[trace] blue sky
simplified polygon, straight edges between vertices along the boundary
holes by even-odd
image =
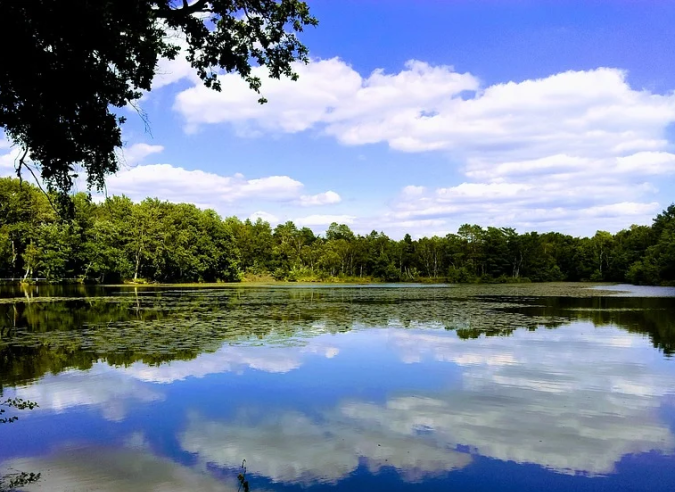
[[[124,193],[137,200],[149,195],[172,201],[187,201],[241,218],[261,216],[274,224],[290,219],[321,232],[333,221],[346,223],[364,234],[376,229],[398,238],[408,231],[415,236],[452,233],[463,223],[515,227],[521,230],[557,230],[577,235],[593,234],[597,230],[615,231],[635,223],[646,224],[673,200],[675,165],[675,95],[675,3],[663,1],[616,1],[308,0],[321,25],[302,36],[314,60],[300,71],[298,83],[266,81],[262,90],[270,102],[263,107],[235,76],[224,76],[222,95],[204,89],[184,61],[162,62],[153,91],[140,102],[150,121],[150,133],[133,114],[125,128],[124,169],[109,181],[108,193]],[[12,150],[0,144],[0,174],[11,173]]]

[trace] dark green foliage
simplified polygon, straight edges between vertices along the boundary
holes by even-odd
[[[34,402],[17,398],[12,399],[8,399],[4,401],[0,401],[0,424],[10,423],[14,422],[18,420],[18,416],[14,415],[7,417],[1,417],[6,413],[7,409],[11,408],[15,408],[17,410],[31,410],[39,406]]]
[[[238,251],[237,251],[231,222],[223,221],[213,210],[202,211],[193,205],[168,203],[149,199],[137,205],[125,197],[114,197],[96,205],[85,193],[73,196],[74,215],[72,220],[62,221],[50,207],[45,196],[36,188],[26,183],[20,186],[18,180],[3,177],[0,181],[0,205],[5,213],[0,216],[0,278],[25,278],[38,277],[56,281],[65,279],[102,282],[118,282],[124,279],[146,279],[165,282],[173,281],[196,282],[239,281]]]
[[[0,477],[0,492],[8,491],[7,492],[13,491],[39,481],[41,477],[41,473],[25,472],[17,472]]]
[[[259,219],[255,222],[230,217],[223,220],[212,210],[203,211],[191,204],[174,204],[153,199],[134,204],[128,197],[112,197],[97,205],[85,193],[72,196],[73,218],[68,221],[61,220],[49,205],[48,197],[32,186],[14,179],[0,179],[0,277],[43,277],[49,280],[71,279],[95,282],[116,283],[126,279],[141,282],[209,282],[269,279],[293,281],[358,280],[451,282],[456,283],[481,283],[577,281],[607,281],[643,284],[666,284],[675,282],[675,206],[670,207],[656,218],[653,226],[633,226],[614,235],[599,230],[592,238],[579,238],[557,233],[518,233],[513,229],[463,224],[456,234],[414,240],[408,235],[398,242],[375,230],[364,236],[355,234],[347,225],[332,223],[323,238],[290,222],[273,227]]]
[[[405,328],[434,323],[467,338],[507,335],[515,330],[562,326],[574,320],[591,321],[597,325],[611,324],[649,336],[655,346],[669,356],[675,355],[675,306],[669,298],[611,297],[607,291],[589,289],[583,284],[519,284],[502,285],[467,285],[452,288],[442,287],[382,289],[364,288],[276,288],[241,285],[224,288],[126,288],[79,285],[5,286],[0,304],[0,386],[12,387],[72,368],[86,371],[99,361],[127,366],[136,362],[155,365],[174,360],[190,360],[202,353],[216,351],[224,345],[305,345],[307,337],[328,333],[344,332],[357,327],[383,327],[396,320]]]
[[[50,188],[65,192],[71,189],[77,165],[85,171],[89,185],[101,189],[106,176],[119,168],[116,150],[122,145],[121,126],[125,120],[114,112],[151,90],[158,59],[179,57],[179,47],[166,34],[177,32],[183,33],[187,44],[187,58],[207,87],[220,90],[216,70],[239,73],[254,91],[259,92],[261,82],[250,73],[254,65],[266,66],[272,78],[297,78],[290,65],[295,60],[307,62],[307,50],[295,35],[306,26],[318,24],[305,3],[297,0],[200,0],[190,3],[186,0],[0,0],[0,17],[5,21],[0,34],[0,43],[5,48],[0,59],[0,126],[24,154],[17,167],[18,175],[26,167],[32,174],[31,161]]]

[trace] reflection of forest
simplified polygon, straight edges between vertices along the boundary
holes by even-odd
[[[455,330],[460,338],[469,339],[481,336],[505,336],[517,329],[555,328],[573,321],[591,321],[597,326],[613,324],[631,332],[647,334],[655,346],[667,355],[675,354],[675,307],[672,298],[600,297],[600,291],[583,293],[589,297],[572,296],[582,291],[556,287],[563,297],[556,297],[540,285],[531,287],[407,288],[306,288],[257,288],[136,290],[102,289],[91,291],[80,288],[70,291],[55,287],[38,295],[0,299],[0,384],[13,385],[39,378],[48,372],[57,373],[68,368],[88,369],[99,359],[114,365],[127,365],[137,361],[153,364],[179,359],[188,361],[203,352],[214,352],[225,342],[238,344],[261,343],[280,345],[301,343],[302,337],[376,326],[431,327]]]

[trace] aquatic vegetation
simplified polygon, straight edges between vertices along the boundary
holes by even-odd
[[[224,344],[282,346],[304,345],[307,339],[321,334],[380,327],[424,328],[455,330],[461,339],[508,335],[519,329],[555,328],[575,320],[588,320],[598,325],[617,324],[628,330],[648,334],[656,345],[667,354],[675,353],[675,328],[670,303],[658,298],[626,298],[577,284],[520,284],[504,285],[448,287],[428,286],[398,288],[354,286],[207,288],[97,289],[98,296],[76,289],[60,288],[57,296],[36,296],[29,298],[5,298],[0,306],[0,370],[3,384],[16,384],[70,368],[86,369],[101,359],[112,365],[129,365],[138,361],[153,365],[175,360],[189,360],[204,352],[214,352]]]

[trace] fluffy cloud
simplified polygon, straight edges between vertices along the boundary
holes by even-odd
[[[620,398],[579,391],[573,399],[565,395],[547,393],[535,388],[514,387],[506,391],[497,391],[485,396],[477,393],[451,393],[437,397],[398,396],[387,401],[385,405],[357,402],[345,404],[342,409],[344,414],[366,426],[381,428],[412,439],[420,429],[426,429],[447,446],[469,446],[475,453],[504,461],[536,464],[560,473],[598,475],[612,473],[616,462],[626,455],[653,451],[672,452],[675,442],[666,425],[651,417],[655,409],[640,408],[639,397],[625,401]],[[499,389],[508,388],[508,382],[504,381]],[[493,405],[499,405],[498,412]]]
[[[662,209],[662,204],[656,199],[654,186],[646,182],[635,184],[617,179],[604,182],[584,181],[583,176],[577,175],[570,179],[558,180],[549,176],[518,183],[465,183],[452,187],[435,189],[414,198],[403,195],[385,214],[382,223],[387,225],[390,230],[405,230],[406,225],[432,220],[440,235],[455,231],[463,223],[475,223],[485,226],[511,226],[527,230],[560,230],[575,234],[591,235],[598,229],[613,231],[624,228],[633,223],[646,224]]]
[[[339,203],[341,199],[340,195],[335,192],[331,191],[326,192],[313,195],[304,195],[300,197],[299,202],[300,206],[314,206],[319,205],[334,204]]]
[[[161,61],[154,88],[182,81],[190,86],[180,88],[173,105],[191,132],[210,124],[229,124],[242,135],[312,131],[332,137],[344,145],[384,144],[401,152],[437,152],[448,166],[448,180],[427,188],[411,183],[375,218],[375,210],[365,211],[363,216],[341,215],[334,220],[351,224],[360,232],[383,230],[396,238],[406,232],[416,235],[453,232],[464,222],[542,230],[557,229],[576,234],[591,234],[598,228],[613,231],[634,223],[647,223],[665,204],[658,188],[674,185],[675,157],[665,131],[675,119],[675,94],[659,94],[632,88],[622,70],[610,68],[565,72],[534,80],[514,81],[486,86],[474,75],[414,60],[392,74],[379,69],[363,76],[339,58],[316,60],[308,65],[297,65],[300,81],[270,80],[259,67],[253,71],[263,79],[263,92],[271,102],[260,106],[255,95],[238,75],[222,74],[222,93],[205,88],[182,57],[174,61]],[[125,169],[109,181],[109,192],[125,193],[137,199],[152,196],[218,208],[240,200],[267,200],[295,206],[320,206],[340,203],[340,196],[332,190],[309,195],[300,182],[286,175],[247,179],[241,175],[225,176],[163,164]],[[132,165],[162,148],[140,144],[124,150],[124,159]],[[333,221],[323,214],[300,218],[301,225],[324,226]],[[11,174],[15,154],[0,155],[0,174]],[[424,176],[424,169],[415,168],[416,175]]]
[[[438,222],[418,228],[422,231],[451,232],[461,223],[470,221],[492,225],[511,225],[527,229],[564,229],[574,233],[592,233],[597,227],[613,230],[627,226],[629,221],[646,224],[661,207],[653,180],[675,174],[675,154],[670,153],[664,129],[675,120],[675,97],[631,88],[623,71],[610,68],[559,73],[541,79],[482,86],[474,75],[456,72],[452,67],[409,61],[401,72],[389,74],[379,69],[364,77],[337,58],[297,67],[301,79],[296,83],[264,79],[263,87],[271,102],[263,106],[255,104],[255,97],[238,78],[230,74],[223,77],[224,92],[215,93],[198,84],[178,94],[174,108],[183,115],[188,129],[193,130],[204,124],[228,123],[245,132],[297,132],[313,129],[332,136],[345,145],[384,143],[397,150],[407,152],[444,151],[467,178],[465,182],[432,190],[409,186],[384,218],[373,220],[389,231],[401,230],[410,221],[432,219]]]
[[[197,490],[205,492],[236,492],[237,484],[234,479],[228,480],[216,479],[204,471],[178,464],[168,459],[159,457],[145,450],[101,448],[91,447],[76,449],[58,450],[44,457],[36,458],[19,458],[3,463],[2,472],[18,470],[37,471],[41,473],[40,481],[30,486],[25,490],[57,492],[84,492],[95,490],[102,492],[144,492],[148,491],[181,492],[188,490]]]
[[[341,224],[351,224],[355,221],[356,217],[351,215],[314,215],[300,217],[293,220],[295,224],[302,227],[306,226],[310,227],[315,226],[327,226],[334,222]]]
[[[228,203],[245,198],[266,198],[280,200],[290,200],[298,196],[299,192],[303,187],[302,183],[287,176],[273,176],[247,180],[241,173],[230,176],[223,176],[199,170],[189,170],[167,164],[153,164],[139,166],[121,171],[107,180],[109,193],[124,193],[135,199],[141,199],[150,196],[157,196],[175,201],[193,202],[205,199]]]
[[[321,423],[316,422],[301,412],[278,412],[259,421],[254,421],[244,418],[230,422],[207,421],[195,416],[191,418],[186,431],[179,436],[181,446],[188,452],[197,454],[201,460],[229,468],[237,468],[242,456],[246,456],[248,471],[265,476],[276,482],[310,484],[314,482],[334,483],[358,469],[360,459],[364,461],[370,472],[376,473],[384,466],[395,467],[408,481],[415,481],[422,477],[463,468],[472,462],[471,456],[439,445],[428,439],[408,439],[404,436],[364,426],[359,426],[336,415]]]
[[[263,211],[256,211],[249,216],[249,219],[254,222],[260,219],[273,225],[279,223],[280,219],[276,216],[270,213]]]
[[[195,84],[201,82],[196,71],[185,58],[186,53],[185,49],[187,45],[183,40],[177,39],[172,39],[172,42],[181,46],[184,50],[173,60],[163,58],[158,61],[155,76],[152,85],[153,90],[159,89],[163,87],[183,80],[187,80]]]
[[[462,377],[459,384],[445,383],[415,391],[408,382],[373,402],[356,397],[341,400],[333,407],[326,407],[320,398],[314,406],[289,409],[285,400],[281,407],[239,407],[232,418],[217,421],[191,414],[177,436],[181,447],[202,462],[236,470],[245,456],[249,471],[277,482],[305,484],[340,481],[362,465],[375,474],[384,467],[393,467],[406,480],[413,481],[469,466],[475,454],[503,461],[536,464],[559,473],[609,474],[624,455],[656,451],[668,454],[675,451],[675,436],[663,418],[662,407],[675,393],[671,361],[665,360],[646,337],[609,326],[596,329],[591,323],[576,323],[553,330],[517,330],[509,337],[483,337],[468,341],[445,329],[444,323],[411,322],[408,329],[394,328],[401,325],[393,315],[387,329],[371,329],[305,339],[300,347],[224,346],[215,353],[203,354],[191,361],[177,361],[152,367],[142,364],[114,368],[98,363],[88,372],[70,371],[47,377],[32,386],[17,389],[17,396],[39,401],[42,409],[58,411],[84,404],[112,408],[113,421],[122,419],[114,410],[120,401],[161,399],[159,388],[139,382],[165,383],[227,371],[253,369],[281,374],[300,367],[307,357],[335,357],[340,350],[383,348],[407,364],[435,361],[446,363]],[[45,482],[52,490],[72,490],[100,471],[102,477],[120,475],[119,481],[105,479],[106,490],[128,490],[125,475],[118,472],[131,462],[141,462],[145,471],[154,469],[153,461],[136,451],[125,452],[86,449],[84,455],[70,461],[71,452],[51,455],[43,460],[14,460],[11,465],[23,470],[50,470]],[[147,480],[162,478],[163,490],[182,490],[173,469],[158,462],[157,473],[147,473]],[[127,439],[130,445],[143,450],[146,440],[140,434]],[[139,479],[139,490],[151,489],[153,484]],[[461,306],[459,310],[470,322],[471,313]],[[179,467],[181,477],[190,471]]]
[[[15,165],[17,160],[21,154],[20,149],[17,148],[13,148],[11,143],[2,129],[0,129],[0,177],[9,176],[15,176]]]
[[[198,84],[200,79],[196,71],[185,57],[188,55],[188,44],[182,31],[166,28],[167,34],[166,41],[179,47],[180,51],[173,61],[166,58],[159,59],[156,67],[155,76],[152,82],[152,89],[156,90],[166,86],[172,84],[185,80],[194,84]],[[142,98],[147,99],[151,95],[146,93]]]
[[[489,337],[466,341],[441,328],[370,330],[349,335],[354,346],[386,346],[399,353],[403,363],[418,363],[431,359],[455,365],[461,370],[462,384],[432,391],[396,391],[381,404],[357,399],[340,401],[335,408],[305,411],[244,408],[232,420],[208,421],[194,414],[179,439],[183,449],[198,456],[201,461],[235,469],[242,456],[246,456],[249,470],[278,482],[291,483],[338,482],[364,463],[373,474],[385,466],[394,467],[407,481],[466,467],[474,454],[504,461],[535,464],[559,473],[598,475],[614,473],[615,465],[624,455],[658,451],[671,454],[675,449],[675,436],[658,414],[664,400],[675,392],[670,366],[647,340],[616,328],[594,328],[592,324],[578,323],[551,331],[518,330],[510,337]],[[642,364],[633,364],[637,355]]]
[[[228,372],[243,372],[246,368],[271,373],[287,373],[300,367],[308,356],[318,356],[328,358],[333,358],[339,353],[339,349],[325,343],[325,339],[314,339],[311,344],[301,347],[270,348],[225,346],[214,353],[201,355],[191,361],[174,361],[158,366],[150,366],[140,363],[135,363],[128,367],[118,370],[118,372],[142,381],[157,383],[169,383],[191,377],[201,378],[207,375]]]
[[[131,167],[136,166],[143,161],[149,156],[154,154],[161,153],[165,148],[160,145],[152,145],[145,143],[137,143],[118,150],[117,155],[122,167],[121,175],[128,171]],[[0,151],[9,150],[4,154],[0,153],[0,176],[7,175],[14,175],[15,164],[21,153],[18,148],[11,149],[10,142],[4,138],[4,135],[0,134]],[[83,176],[77,180],[77,184],[80,189],[86,189],[86,182]]]
[[[224,90],[219,94],[199,84],[178,94],[174,108],[184,116],[188,130],[196,130],[201,124],[230,122],[244,128],[253,126],[265,130],[289,132],[296,132],[306,130],[322,120],[346,98],[352,97],[361,87],[362,79],[356,72],[339,59],[333,59],[295,67],[303,81],[299,84],[286,79],[274,81],[265,76],[264,69],[253,69],[264,81],[264,93],[270,102],[264,105],[257,104],[257,96],[238,75],[223,75],[220,80]]]
[[[215,208],[231,214],[230,205],[235,202],[252,201],[280,202],[305,207],[338,204],[341,200],[340,195],[332,190],[312,195],[304,194],[305,188],[304,184],[288,176],[271,176],[249,179],[238,173],[231,176],[223,176],[215,173],[187,169],[169,164],[142,164],[148,157],[163,152],[164,146],[144,143],[137,143],[117,151],[122,166],[118,173],[109,177],[106,181],[108,195],[123,194],[135,200],[139,201],[147,197],[157,197],[164,200],[193,203],[203,208]],[[15,162],[20,154],[19,149],[10,149],[10,143],[0,135],[0,176],[15,176]],[[279,223],[279,217],[263,211],[259,211],[250,215],[253,221],[259,217],[271,223]],[[86,178],[82,176],[76,181],[76,189],[86,190]],[[97,199],[104,198],[99,195]]]
[[[190,126],[225,122],[251,125],[264,130],[298,132],[320,125],[325,132],[350,145],[386,142],[393,148],[405,151],[420,151],[446,149],[469,157],[478,155],[500,161],[509,157],[525,160],[567,152],[597,157],[663,149],[667,143],[662,134],[663,127],[675,119],[675,97],[633,90],[626,81],[624,71],[608,68],[560,73],[543,79],[504,83],[482,88],[477,78],[470,74],[456,72],[450,66],[434,66],[418,61],[409,61],[401,72],[392,75],[378,69],[365,78],[341,60],[334,58],[296,67],[300,77],[298,82],[270,80],[260,71],[270,103],[262,106],[254,104],[256,97],[236,75],[223,75],[223,92],[216,93],[199,84],[178,94],[175,106]]]
[[[125,420],[128,408],[139,402],[143,403],[162,401],[165,397],[157,388],[144,383],[166,384],[190,378],[202,378],[208,375],[229,372],[241,373],[248,369],[270,373],[285,373],[299,369],[309,357],[335,358],[341,350],[333,344],[330,337],[316,337],[307,345],[295,346],[285,343],[284,347],[236,346],[226,345],[212,353],[204,353],[192,360],[183,361],[177,360],[155,366],[138,363],[123,367],[112,367],[103,362],[97,363],[88,371],[70,370],[44,377],[39,383],[17,388],[11,396],[39,402],[39,410],[60,413],[76,407],[86,406],[98,409],[106,420],[117,422]]]
[[[340,410],[346,415],[374,428],[382,428],[413,437],[419,427],[428,429],[449,446],[469,446],[479,454],[502,460],[537,464],[561,473],[607,474],[614,471],[614,464],[627,454],[653,451],[672,452],[675,448],[675,438],[665,422],[660,421],[658,411],[664,399],[675,390],[670,369],[647,340],[614,328],[593,329],[592,325],[579,323],[552,331],[517,331],[510,337],[488,337],[466,342],[449,333],[428,331],[396,331],[386,334],[388,344],[398,348],[403,361],[413,363],[431,359],[453,363],[462,368],[463,390],[427,395],[397,395],[382,405],[358,402],[345,403]],[[642,363],[637,366],[633,363],[637,353]]]
[[[18,149],[4,154],[0,154],[0,177],[6,176],[15,175],[15,162],[19,155]]]
[[[109,194],[124,194],[135,200],[141,200],[147,197],[157,197],[174,202],[184,202],[193,203],[199,206],[227,210],[227,205],[235,202],[252,201],[280,202],[289,204],[298,203],[305,205],[326,205],[339,201],[339,195],[331,191],[311,196],[301,194],[304,189],[303,183],[288,176],[269,176],[250,179],[239,173],[229,176],[198,170],[190,170],[168,164],[148,164],[132,167],[126,167],[107,179],[107,189]],[[140,144],[132,147],[126,152],[127,158],[137,162],[149,155],[162,150],[154,146]],[[261,215],[266,220],[278,222],[278,217]]]
[[[646,223],[662,208],[655,195],[658,190],[650,181],[655,177],[663,178],[675,174],[675,155],[667,152],[645,152],[601,159],[560,154],[527,161],[511,161],[494,163],[473,159],[466,165],[466,176],[478,182],[465,182],[457,186],[419,191],[412,196],[408,188],[402,191],[401,198],[390,211],[391,220],[407,220],[429,218],[449,218],[457,214],[465,221],[471,220],[491,225],[510,224],[526,228],[549,229],[564,225],[568,231],[576,227],[578,232],[592,233],[599,224],[611,230],[628,225],[627,221]],[[454,226],[460,225],[455,221],[449,220]],[[596,218],[605,218],[601,224]]]
[[[103,415],[107,420],[118,422],[124,420],[130,401],[143,402],[149,402],[163,400],[163,395],[136,380],[110,368],[105,363],[96,363],[92,369],[87,372],[73,370],[67,371],[55,376],[47,376],[41,380],[39,384],[17,388],[15,392],[16,397],[39,402],[40,410],[47,410],[59,413],[78,406],[90,406],[100,408]]]
[[[128,147],[121,149],[118,156],[123,165],[132,166],[142,162],[147,157],[153,154],[161,153],[164,149],[164,147],[160,145],[152,145],[144,143],[137,143]]]
[[[653,185],[646,182],[635,184],[617,179],[602,181],[585,181],[581,175],[562,180],[546,177],[515,183],[465,183],[452,187],[435,189],[414,197],[402,195],[385,215],[385,221],[396,227],[405,222],[434,219],[438,221],[444,232],[454,232],[461,223],[478,223],[482,225],[508,225],[526,229],[547,230],[559,228],[573,233],[592,234],[599,228],[610,230],[626,227],[631,223],[647,223],[663,207],[655,198]]]

